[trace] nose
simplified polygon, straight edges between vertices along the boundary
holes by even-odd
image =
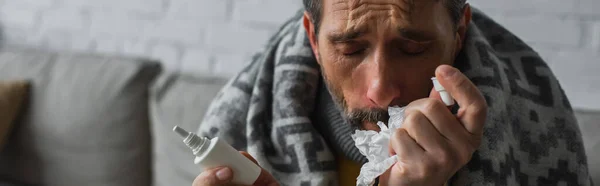
[[[394,72],[393,68],[387,67],[385,62],[380,60],[380,61],[375,62],[370,70],[368,82],[368,88],[366,96],[371,102],[373,104],[380,108],[387,109],[387,107],[402,104],[398,101],[400,100],[401,92],[400,83],[394,80],[395,78],[399,76],[398,72]]]

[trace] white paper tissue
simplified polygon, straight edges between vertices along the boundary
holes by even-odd
[[[364,130],[356,130],[352,137],[355,142],[355,146],[359,149],[360,153],[367,157],[368,161],[361,168],[360,173],[357,179],[357,186],[368,186],[373,184],[376,178],[388,170],[391,166],[395,164],[397,160],[396,156],[390,156],[389,147],[390,138],[395,130],[401,126],[404,114],[404,107],[389,107],[388,110],[390,117],[387,127],[383,122],[380,121],[376,124],[381,128],[380,132]]]

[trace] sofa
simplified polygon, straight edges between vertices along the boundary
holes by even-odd
[[[0,150],[0,184],[64,186],[86,185],[91,186],[136,186],[153,185],[158,186],[189,185],[201,171],[193,162],[193,156],[180,137],[171,131],[174,125],[178,125],[190,131],[196,130],[210,101],[227,81],[227,79],[199,74],[184,74],[163,71],[160,62],[137,57],[117,56],[84,53],[53,51],[11,46],[0,47],[0,81],[17,80],[27,80],[30,84],[30,90],[24,108],[15,121],[8,137],[6,145]],[[600,138],[596,133],[600,132],[600,111],[575,110],[585,142],[591,174],[596,183],[600,183]]]

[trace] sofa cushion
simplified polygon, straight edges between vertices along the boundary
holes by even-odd
[[[0,79],[29,79],[32,83],[28,108],[21,121],[14,130],[5,150],[0,155],[0,177],[5,177],[30,184],[51,186],[108,185],[114,186],[149,185],[151,180],[150,159],[150,141],[148,108],[147,104],[149,83],[160,73],[160,63],[131,58],[51,52],[32,49],[14,48],[3,48],[0,52]]]
[[[223,79],[207,77],[194,77],[185,75],[167,74],[160,77],[153,87],[151,93],[151,108],[153,139],[154,144],[153,149],[154,160],[153,169],[154,186],[191,185],[196,176],[202,171],[199,166],[194,164],[194,156],[189,148],[183,143],[181,138],[176,134],[172,132],[172,128],[177,125],[189,131],[195,132],[198,128],[203,116],[212,100],[227,80]]]
[[[21,111],[22,105],[27,95],[28,83],[25,81],[0,81],[0,114],[0,133],[0,151],[3,149],[6,139],[10,133],[13,127],[13,124],[17,116]]]
[[[576,110],[575,114],[577,118],[582,135],[587,156],[588,160],[588,166],[590,173],[590,175],[593,179],[594,183],[599,184],[600,182],[600,135],[598,135],[600,132],[600,111],[582,110]]]

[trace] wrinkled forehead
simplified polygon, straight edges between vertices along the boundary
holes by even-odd
[[[441,0],[323,0],[323,20],[330,24],[334,24],[338,28],[343,25],[346,28],[343,30],[360,30],[365,27],[370,23],[377,23],[386,22],[395,24],[395,26],[406,27],[419,23],[425,23],[435,21],[433,15],[438,13]]]
[[[385,13],[392,13],[395,15],[405,18],[409,18],[412,12],[416,8],[414,0],[324,0],[324,11],[332,13],[343,18],[349,19],[360,15],[357,13],[367,13],[367,11],[373,11]]]
[[[400,33],[401,35],[418,36],[410,38],[418,40],[428,39],[435,33],[440,32],[441,28],[450,23],[443,23],[449,19],[443,5],[442,0],[323,0],[323,14],[321,28],[332,40],[346,40],[359,37],[361,35],[375,32]],[[430,35],[426,37],[420,35]]]

